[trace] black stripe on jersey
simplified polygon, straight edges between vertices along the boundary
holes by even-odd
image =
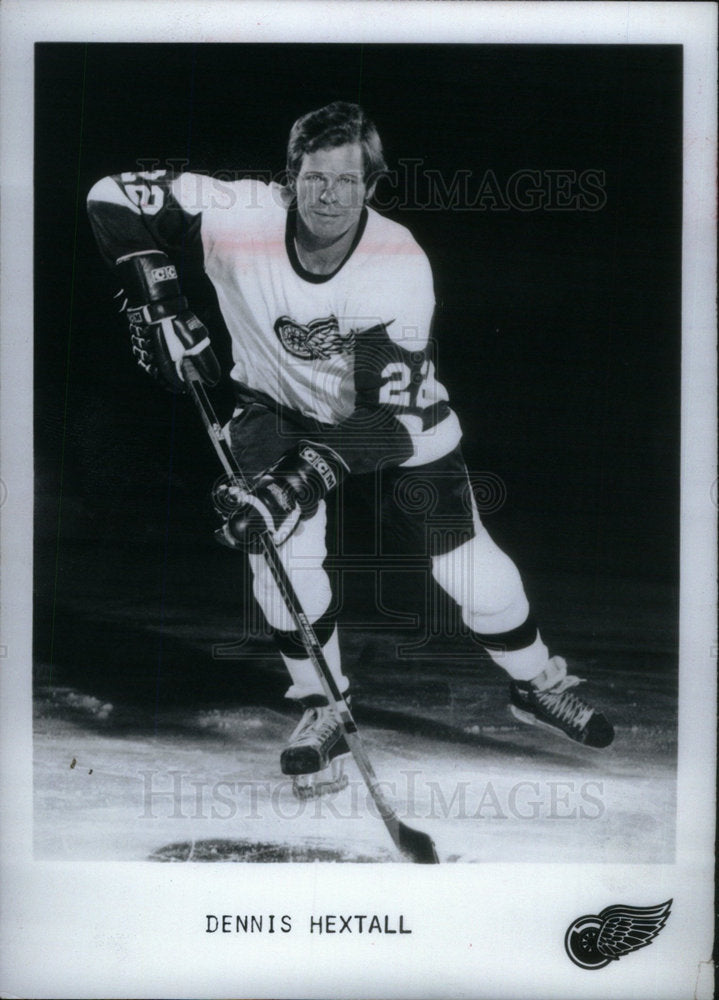
[[[423,409],[411,410],[406,411],[411,413],[416,412],[422,419],[422,428],[424,432],[436,426],[450,414],[451,410],[447,401],[443,400]]]
[[[297,225],[297,209],[295,204],[288,209],[285,233],[285,244],[288,257],[295,273],[305,281],[315,284],[323,283],[332,279],[342,268],[349,259],[358,245],[364,233],[368,218],[367,208],[362,209],[356,233],[348,252],[335,270],[327,274],[319,274],[308,271],[304,268],[299,259],[295,247],[295,240]]]

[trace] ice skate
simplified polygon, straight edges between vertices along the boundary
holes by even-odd
[[[348,779],[344,772],[344,756],[348,754],[349,750],[339,723],[324,697],[319,696],[302,700],[305,711],[288,744],[281,753],[281,773],[293,776],[293,792],[300,800],[334,793],[346,787]]]
[[[553,657],[545,671],[531,682],[512,681],[510,685],[511,711],[520,721],[550,729],[560,733],[577,742],[595,748],[604,748],[611,744],[614,734],[613,727],[603,714],[590,706],[571,691],[584,680],[567,673],[567,663],[560,657]]]

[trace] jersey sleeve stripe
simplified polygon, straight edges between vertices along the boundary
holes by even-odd
[[[437,460],[447,454],[460,443],[462,435],[461,427],[455,413],[450,409],[442,419],[430,428],[424,429],[421,415],[401,413],[395,415],[398,422],[402,424],[410,436],[414,454],[400,463],[402,467],[409,467],[425,465]]]
[[[141,214],[140,208],[132,202],[121,188],[112,177],[106,176],[93,185],[88,195],[88,203],[97,202],[102,202],[117,205],[130,210],[137,215]]]

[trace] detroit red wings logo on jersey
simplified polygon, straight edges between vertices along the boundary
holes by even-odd
[[[273,325],[278,338],[286,350],[296,357],[304,359],[327,359],[333,355],[350,353],[354,348],[354,330],[344,336],[340,335],[338,319],[332,315],[326,318],[318,318],[305,325],[299,323],[287,316],[280,316]]]

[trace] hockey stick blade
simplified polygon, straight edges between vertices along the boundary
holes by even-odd
[[[438,864],[439,862],[434,842],[428,834],[410,827],[399,821],[398,828],[398,848],[415,863],[426,864]]]
[[[402,823],[380,789],[374,770],[362,743],[355,723],[346,700],[339,690],[323,652],[322,647],[304,611],[273,541],[266,534],[260,540],[264,557],[305,647],[308,657],[313,665],[330,704],[334,706],[335,715],[344,733],[351,752],[387,830],[401,855],[416,863],[437,864],[439,860],[432,839],[426,834]],[[242,482],[244,478],[220,426],[195,365],[190,358],[185,358],[180,365],[194,402],[226,474]]]

